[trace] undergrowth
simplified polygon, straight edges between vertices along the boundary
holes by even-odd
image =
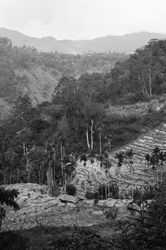
[[[122,220],[118,220],[113,224],[112,220],[110,221],[110,217],[114,220],[117,214],[117,210],[114,211],[110,210],[105,214],[106,218],[108,217],[108,221],[107,225],[98,225],[98,227],[79,227],[75,226],[69,227],[50,227],[42,226],[27,230],[11,232],[2,232],[0,235],[0,249],[7,250],[20,250],[25,249],[29,250],[60,249],[67,249],[80,250],[93,249],[132,250],[165,250],[166,242],[166,211],[164,190],[161,187],[154,199],[151,203],[147,202],[144,198],[141,198],[134,200],[134,206],[130,206],[129,209],[132,212],[130,216]],[[108,236],[101,236],[99,232],[99,227],[102,228],[106,227],[107,232],[113,230],[113,233]]]

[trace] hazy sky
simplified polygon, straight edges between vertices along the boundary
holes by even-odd
[[[0,27],[5,27],[9,29],[14,29],[22,32],[28,35],[37,37],[46,36],[53,36],[59,39],[85,39],[108,35],[116,35],[144,31],[159,32],[166,33],[166,0],[0,0]]]

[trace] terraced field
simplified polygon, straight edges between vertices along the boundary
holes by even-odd
[[[93,200],[86,200],[85,198],[78,204],[67,202],[68,203],[61,202],[60,197],[52,197],[48,194],[46,186],[42,186],[35,184],[28,183],[26,184],[17,184],[7,188],[14,188],[18,189],[20,194],[18,198],[18,202],[21,209],[15,213],[15,212],[9,210],[6,218],[3,223],[2,227],[3,231],[24,228],[31,228],[37,225],[51,225],[69,226],[77,223],[80,226],[86,226],[97,225],[107,221],[103,213],[103,208],[116,206],[118,209],[118,219],[125,217],[128,213],[126,208],[128,203],[132,201],[133,190],[136,188],[142,189],[156,184],[157,169],[153,170],[147,166],[144,157],[145,153],[151,153],[152,149],[157,146],[166,152],[166,123],[165,122],[155,128],[131,143],[119,149],[119,151],[131,149],[132,148],[134,152],[133,162],[133,169],[129,168],[127,163],[124,163],[122,167],[118,168],[116,159],[115,158],[117,151],[110,153],[109,158],[112,165],[107,174],[105,171],[100,165],[100,161],[93,159],[89,159],[86,163],[82,161],[78,161],[77,172],[73,182],[77,187],[77,196],[74,198],[79,198],[84,196],[86,191],[96,191],[100,184],[110,184],[113,182],[118,184],[119,188],[119,199],[114,199],[110,198],[106,200],[100,200],[96,206]],[[161,173],[163,180],[166,180],[166,170],[164,165],[158,173],[158,180],[161,180]],[[165,196],[166,196],[166,183],[163,181],[162,189]]]
[[[153,170],[147,166],[145,158],[145,154],[150,153],[157,145],[162,151],[166,151],[166,123],[162,123],[151,130],[147,133],[141,136],[135,140],[131,143],[109,154],[109,159],[112,165],[107,174],[105,172],[100,166],[100,162],[96,160],[92,163],[89,159],[85,166],[84,162],[78,162],[76,177],[73,182],[77,187],[78,193],[83,194],[86,190],[92,191],[96,190],[101,183],[105,183],[114,182],[118,183],[120,189],[120,193],[119,195],[123,197],[125,194],[130,195],[135,187],[141,189],[150,185],[156,185],[157,174],[159,182],[162,178],[162,176],[166,169],[164,165],[158,170]],[[126,151],[130,149],[132,149],[134,154],[133,159],[133,165],[132,170],[126,161],[120,168],[117,165],[117,160],[115,157],[116,153],[120,151]]]

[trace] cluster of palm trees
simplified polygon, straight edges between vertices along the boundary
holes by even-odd
[[[44,146],[37,146],[35,145],[31,146],[27,144],[23,143],[22,146],[20,144],[20,155],[16,163],[16,160],[13,155],[1,150],[0,155],[0,168],[3,178],[2,183],[7,184],[23,182],[35,182],[41,184],[45,184],[47,183],[50,193],[53,194],[61,188],[64,192],[66,189],[66,184],[70,182],[74,173],[75,168],[76,164],[76,154],[70,154],[68,155],[65,151],[65,140],[61,137],[56,141],[50,142],[46,142]],[[8,164],[8,159],[14,163],[12,164]]]
[[[162,167],[164,163],[166,160],[166,152],[162,151],[159,147],[156,146],[153,150],[151,154],[147,154],[146,153],[145,158],[148,168],[152,167],[153,170],[156,170],[156,182],[157,188],[159,187],[159,183],[162,183],[163,179],[162,174]],[[159,175],[160,172],[160,177]]]
[[[59,193],[59,191],[66,193],[66,185],[71,181],[74,176],[76,165],[76,155],[72,153],[70,154],[66,154],[65,149],[65,140],[64,140],[61,135],[59,142],[59,144],[53,145],[47,144],[45,148],[45,152],[48,157],[46,174],[47,176],[47,183],[50,194],[55,194]]]

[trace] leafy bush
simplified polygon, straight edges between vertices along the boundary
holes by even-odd
[[[80,161],[82,161],[86,162],[87,161],[87,157],[84,153],[83,155],[81,155]]]
[[[108,196],[108,186],[104,184],[102,185],[98,188],[99,198],[102,199],[106,199],[106,196]]]
[[[17,190],[13,189],[14,190],[5,190],[5,189],[1,187],[0,190],[0,202],[2,205],[5,204],[8,206],[10,206],[14,208],[16,210],[20,209],[19,208],[18,204],[16,204],[18,203],[13,200],[18,197],[18,193],[19,194]]]
[[[100,250],[107,249],[111,249],[112,245],[112,243],[108,241],[102,239],[100,235],[97,234],[90,229],[86,228],[76,228],[73,232],[72,234],[62,234],[58,236],[60,237],[56,237],[52,244],[54,247],[54,249],[78,249],[82,250],[87,249],[88,250],[96,249]]]
[[[90,200],[93,199],[97,199],[99,194],[98,192],[92,192],[88,191],[85,193],[85,197]]]
[[[94,201],[94,206],[98,205],[99,200],[97,199],[99,198],[95,198]]]
[[[117,207],[114,206],[108,209],[104,210],[103,211],[103,212],[105,216],[107,219],[112,218],[110,219],[115,220],[117,217],[118,210]]]
[[[141,199],[142,195],[142,191],[138,190],[140,189],[136,187],[133,191],[133,199],[136,200]],[[132,196],[132,192],[131,190],[131,194]]]
[[[6,211],[3,205],[5,204],[5,205],[13,207],[14,210],[19,210],[19,207],[17,203],[14,199],[18,197],[18,193],[19,194],[17,190],[13,189],[14,190],[5,190],[5,189],[1,187],[0,190],[0,230],[1,228],[2,221],[6,216]]]
[[[139,249],[146,250],[155,250],[157,249],[164,250],[166,245],[166,218],[165,213],[166,215],[165,196],[165,188],[164,183],[157,192],[159,193],[153,194],[156,198],[150,204],[146,201],[146,197],[143,197],[133,202],[137,205],[132,207],[127,208],[133,213],[137,213],[137,217],[130,218],[124,222],[120,222],[118,226],[121,231],[121,235],[118,235],[117,243],[118,249],[131,249],[135,250]]]
[[[94,159],[91,159],[91,164],[95,163],[94,162]]]
[[[69,195],[73,195],[74,196],[75,195],[77,190],[75,186],[72,184],[68,184],[66,187],[66,193]]]
[[[154,198],[156,194],[156,187],[154,186],[150,186],[148,187],[149,186],[145,187],[144,186],[143,199],[147,200],[150,199],[154,199]]]

